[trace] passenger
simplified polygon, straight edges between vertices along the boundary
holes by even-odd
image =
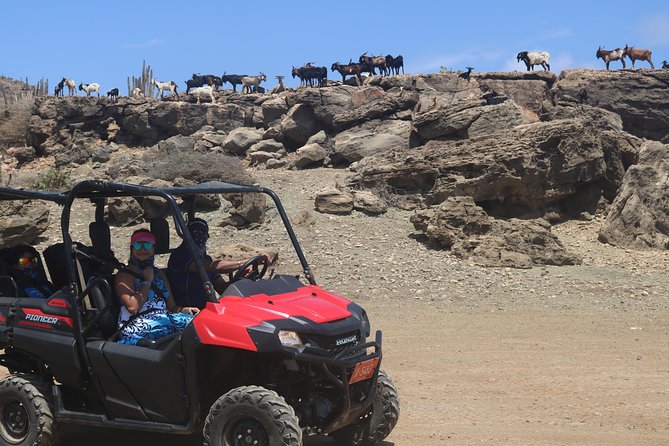
[[[181,332],[191,321],[200,309],[192,307],[180,307],[175,303],[167,279],[162,271],[154,267],[154,251],[156,239],[154,234],[146,229],[139,229],[131,235],[130,255],[127,267],[137,275],[121,270],[115,277],[115,289],[123,305],[120,312],[118,322],[120,338],[118,342],[125,344],[136,344],[139,339],[144,338],[155,340],[170,334]]]
[[[27,297],[44,298],[50,297],[55,291],[54,286],[47,279],[39,263],[39,259],[31,249],[18,249],[13,267],[27,278],[23,280],[17,276],[17,285],[19,288],[19,294]]]
[[[173,285],[176,298],[181,304],[204,308],[207,301],[205,290],[197,272],[197,268],[190,250],[184,240],[171,254],[168,263],[168,273]],[[247,261],[214,260],[207,254],[206,245],[209,235],[209,229],[206,221],[196,217],[188,223],[188,229],[193,239],[210,281],[218,293],[222,293],[229,284],[220,273],[231,273],[239,269]]]

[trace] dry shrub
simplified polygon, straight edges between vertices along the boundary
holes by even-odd
[[[253,177],[247,173],[239,158],[225,154],[209,152],[209,153],[192,152],[178,152],[162,153],[156,159],[148,174],[156,178],[171,181],[178,177],[182,177],[196,182],[200,182],[213,180],[248,184],[254,182]]]

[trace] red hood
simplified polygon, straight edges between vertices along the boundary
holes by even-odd
[[[246,328],[259,325],[264,321],[284,319],[291,317],[302,317],[317,323],[325,323],[350,317],[351,313],[347,308],[350,303],[347,299],[326,291],[316,285],[307,285],[292,292],[269,296],[264,293],[246,297],[230,296],[224,296],[216,303],[207,303],[206,307],[198,314],[193,323],[203,344],[219,345],[256,351],[257,350]]]

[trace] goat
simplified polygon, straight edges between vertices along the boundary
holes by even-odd
[[[85,84],[87,83],[80,83],[78,89],[81,91],[85,91],[87,96],[91,96],[90,95],[93,91],[97,92],[97,96],[99,97],[99,93],[100,85],[97,83]]]
[[[621,48],[617,48],[613,50],[605,50],[600,46],[596,53],[596,58],[600,58],[604,61],[606,65],[606,69],[609,70],[609,65],[611,61],[621,60],[623,69],[627,68],[624,58],[624,52]]]
[[[669,64],[665,59],[662,63],[662,69],[669,69]]]
[[[70,96],[74,95],[77,95],[76,84],[75,80],[69,79],[64,78],[60,81],[65,83],[65,84],[68,88],[68,95]]]
[[[364,64],[370,67],[372,75],[375,75],[375,68],[379,67],[380,74],[384,74],[386,70],[386,58],[382,56],[366,56],[366,52],[359,57],[359,63]]]
[[[356,76],[357,82],[360,86],[361,76],[360,77],[361,70],[361,65],[359,64],[350,63],[345,65],[340,64],[339,62],[334,62],[331,67],[331,71],[338,71],[342,77],[342,82],[346,81],[346,75],[352,75]]]
[[[145,97],[145,95],[141,88],[137,87],[135,87],[132,91],[130,96],[135,99],[139,99]]]
[[[293,77],[298,76],[301,80],[301,86],[302,84],[306,85],[308,81],[309,86],[313,86],[313,81],[316,80],[319,87],[323,87],[327,79],[327,67],[314,67],[310,61],[304,67],[298,68],[293,67],[292,73]]]
[[[206,85],[208,86],[204,86],[198,87],[191,89],[189,94],[193,95],[197,97],[197,104],[200,104],[201,96],[208,96],[213,104],[215,104],[215,98],[213,94],[214,90],[212,86]]]
[[[284,76],[276,76],[277,81],[278,79],[279,84],[280,85],[278,85],[272,89],[271,94],[277,94],[282,92],[286,90],[286,88],[283,82]]]
[[[471,73],[474,68],[472,67],[466,67],[467,69],[467,71],[459,74],[458,77],[458,78],[462,78],[467,80],[467,82],[469,82]]]
[[[54,95],[57,96],[63,96],[63,91],[65,84],[65,79],[63,79],[57,84],[54,90]]]
[[[114,101],[118,98],[119,94],[119,89],[117,88],[113,88],[113,89],[107,92],[107,97]]]
[[[636,60],[644,60],[649,62],[651,69],[655,70],[652,60],[651,55],[652,57],[652,51],[643,49],[637,49],[633,47],[626,45],[623,51],[623,57],[629,57],[632,64],[632,68],[634,68],[634,64]]]
[[[550,71],[550,63],[549,65],[550,56],[548,52],[536,52],[520,51],[517,56],[517,62],[523,60],[527,67],[527,71],[534,70],[534,65],[541,65],[545,71]]]
[[[170,91],[175,98],[175,100],[178,100],[177,84],[172,81],[162,82],[158,82],[154,79],[151,79],[151,85],[155,87],[160,91],[160,96],[162,100],[164,91]]]
[[[306,83],[302,73],[301,68],[297,68],[294,66],[292,66],[291,73],[293,80],[297,76],[300,80],[300,86],[305,85],[306,85]]]
[[[239,75],[235,74],[227,75],[225,71],[222,77],[221,76],[222,83],[228,82],[231,83],[231,84],[233,88],[233,92],[236,92],[236,85],[241,85],[242,83],[242,79],[245,77],[249,77],[248,75],[244,74]]]
[[[266,75],[260,72],[258,76],[247,76],[242,78],[242,93],[246,92],[247,93],[256,92],[258,87],[261,82],[266,81]]]

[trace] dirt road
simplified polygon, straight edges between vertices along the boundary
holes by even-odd
[[[564,244],[584,257],[584,265],[572,267],[536,267],[530,270],[480,268],[450,257],[447,252],[430,250],[411,237],[407,212],[393,210],[381,217],[323,215],[313,212],[314,184],[330,186],[342,172],[322,169],[302,172],[256,171],[259,181],[277,191],[296,224],[296,229],[321,286],[354,299],[366,308],[375,327],[384,330],[384,367],[398,386],[401,399],[401,419],[384,446],[445,445],[668,445],[669,441],[669,256],[667,252],[636,252],[603,245],[595,240],[601,220],[567,223],[553,228]],[[69,432],[63,443],[72,446],[134,444],[146,446],[199,445],[200,438],[75,429]],[[215,228],[211,239],[233,237],[278,248],[282,254],[282,267],[292,270],[297,263],[288,259],[286,244],[274,243],[269,231],[237,231]],[[310,446],[333,445],[329,440],[307,441]],[[121,244],[115,251],[124,252]]]

